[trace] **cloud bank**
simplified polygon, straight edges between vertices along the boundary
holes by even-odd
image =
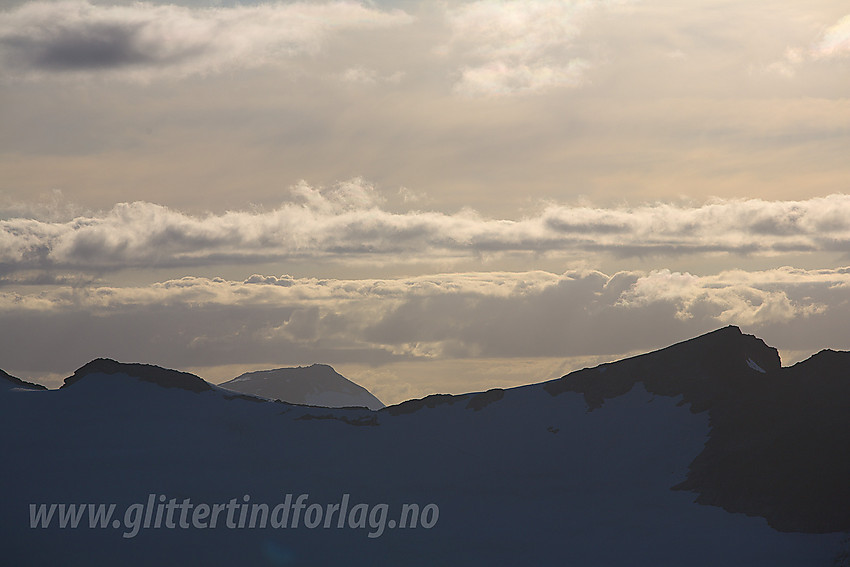
[[[325,65],[299,69],[299,73],[329,74],[346,83],[395,85],[403,75],[415,82],[439,76],[443,87],[465,97],[499,97],[543,93],[554,89],[584,86],[606,76],[602,69],[624,76],[638,69],[643,80],[655,68],[666,74],[682,71],[668,65],[672,53],[699,67],[719,55],[743,68],[763,66],[762,44],[775,62],[766,69],[791,77],[810,58],[822,60],[843,58],[849,51],[850,15],[835,22],[824,22],[819,34],[799,43],[808,26],[788,24],[789,17],[779,17],[763,23],[780,37],[749,46],[748,36],[760,36],[761,29],[737,29],[752,17],[745,6],[724,17],[737,23],[724,33],[712,28],[717,12],[715,4],[695,4],[687,10],[671,11],[667,5],[627,0],[480,0],[455,4],[426,0],[404,4],[407,11],[378,9],[374,3],[343,0],[327,2],[280,2],[222,7],[203,7],[141,2],[110,5],[78,0],[27,2],[0,13],[0,62],[6,78],[81,77],[104,76],[148,82],[160,78],[215,74],[228,70],[280,65],[302,56],[329,55]],[[359,30],[366,33],[332,54],[324,50],[331,40]],[[378,36],[371,31],[411,26],[409,35]],[[700,42],[700,37],[726,33],[724,44]],[[382,72],[367,66],[378,60],[394,62]],[[421,43],[407,44],[407,37],[420,37]],[[734,53],[717,49],[734,46]],[[656,77],[663,84],[668,77]]]
[[[613,357],[659,347],[728,324],[737,324],[780,347],[801,350],[832,346],[850,331],[850,268],[804,270],[785,268],[753,272],[727,271],[705,276],[661,270],[620,272],[610,275],[591,270],[555,274],[543,271],[436,274],[411,278],[346,280],[254,275],[242,281],[189,277],[139,287],[89,286],[58,286],[34,293],[0,292],[0,310],[4,323],[0,332],[0,359],[6,367],[66,371],[68,366],[99,355],[155,362],[180,367],[231,364],[289,364],[314,362],[379,364],[404,361],[499,357],[560,357],[602,355]]]
[[[610,208],[550,204],[536,214],[517,219],[489,219],[467,209],[456,213],[420,211],[395,212],[387,209],[380,194],[364,180],[356,179],[328,188],[315,188],[303,183],[293,188],[293,200],[271,211],[241,211],[195,216],[147,202],[122,203],[105,212],[61,221],[16,217],[0,220],[0,272],[61,268],[86,272],[142,267],[208,266],[288,259],[323,259],[343,263],[466,259],[507,254],[546,254],[569,258],[606,253],[624,257],[693,254],[750,254],[773,255],[802,252],[850,253],[850,195],[838,194],[799,201],[768,201],[759,199],[717,200],[694,206],[665,203]]]
[[[106,72],[119,76],[146,80],[158,75],[184,76],[217,72],[236,67],[253,67],[281,61],[299,55],[316,53],[330,35],[353,29],[372,29],[409,23],[412,19],[401,11],[384,12],[359,3],[342,1],[325,3],[298,2],[215,8],[194,8],[146,3],[112,6],[97,5],[83,0],[69,0],[57,2],[32,2],[0,14],[0,55],[5,66],[24,76],[37,76],[50,73],[83,74]]]

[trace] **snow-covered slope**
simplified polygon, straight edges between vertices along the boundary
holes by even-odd
[[[732,327],[654,353],[578,372],[545,384],[456,396],[430,396],[377,411],[298,406],[231,393],[185,373],[101,360],[82,367],[59,391],[10,391],[0,398],[3,504],[0,508],[4,564],[14,565],[383,566],[662,566],[833,566],[847,560],[848,497],[847,414],[849,355],[827,351],[793,367],[781,369],[772,349]],[[30,504],[116,503],[116,523],[90,529],[87,517],[79,528],[30,527]],[[182,527],[178,509],[171,526],[156,527],[156,504],[231,504],[236,511],[232,528],[222,519],[217,527]],[[251,505],[283,503],[306,494],[299,526],[250,528]],[[431,527],[399,528],[400,506],[414,503],[439,513],[419,516]],[[311,524],[323,505],[344,504],[348,521]],[[351,515],[359,503],[367,505],[361,522]],[[138,511],[138,533],[132,531],[133,510]],[[247,520],[238,527],[243,503]],[[149,509],[149,528],[140,524]]]
[[[322,364],[314,364],[308,367],[283,368],[245,373],[236,378],[218,385],[224,388],[238,392],[296,404],[302,404],[327,407],[364,407],[374,410],[382,409],[385,405],[367,390],[337,373],[332,367]]]

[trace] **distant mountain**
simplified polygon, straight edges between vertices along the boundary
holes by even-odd
[[[98,359],[76,371],[58,391],[11,387],[0,396],[3,564],[16,565],[149,565],[162,563],[211,566],[426,565],[578,567],[648,566],[847,567],[850,561],[850,353],[827,351],[784,369],[775,350],[732,326],[655,352],[583,370],[541,384],[460,395],[434,395],[373,411],[363,408],[326,408],[277,402],[229,391],[190,374],[144,365]],[[93,516],[99,504],[116,505],[112,517]]]
[[[0,369],[0,390],[11,389],[38,390],[46,390],[47,388],[42,385],[30,383],[10,375],[4,371]]]
[[[322,364],[314,364],[306,367],[283,368],[245,373],[229,381],[219,384],[220,387],[246,394],[284,401],[290,403],[337,408],[344,407],[364,407],[374,410],[382,409],[385,405],[366,389],[340,375],[330,366]]]
[[[97,374],[110,375],[118,374],[135,378],[147,382],[153,383],[166,388],[178,388],[194,392],[202,392],[212,390],[212,386],[200,377],[188,373],[165,369],[154,365],[120,363],[111,359],[99,358],[88,363],[79,369],[70,377],[66,378],[60,389],[67,388],[89,376]]]

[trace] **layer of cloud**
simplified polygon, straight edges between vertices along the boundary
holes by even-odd
[[[431,211],[394,212],[387,209],[379,192],[359,178],[327,188],[315,188],[303,183],[293,189],[294,200],[270,211],[232,211],[217,215],[193,216],[155,204],[142,202],[118,204],[104,213],[77,217],[63,222],[17,217],[0,220],[0,271],[7,273],[24,270],[51,269],[94,271],[144,267],[208,266],[288,259],[323,259],[340,263],[423,262],[491,257],[495,259],[504,254],[547,254],[565,258],[609,254],[626,257],[713,254],[769,255],[822,252],[850,253],[850,195],[839,194],[800,201],[720,200],[692,206],[664,203],[608,208],[549,204],[536,214],[517,219],[489,219],[467,209],[453,214]]]
[[[325,3],[302,2],[207,8],[148,3],[106,6],[83,0],[64,0],[57,2],[29,2],[0,14],[0,63],[14,75],[28,77],[101,74],[144,80],[160,77],[216,73],[228,69],[262,66],[304,54],[315,55],[332,35],[348,30],[394,27],[413,23],[415,18],[401,11],[378,10],[371,4],[344,0]],[[509,2],[482,0],[456,5],[432,5],[445,18],[442,23],[426,22],[418,27],[419,33],[434,34],[433,51],[451,57],[445,62],[459,76],[454,90],[468,96],[538,92],[554,87],[580,85],[590,64],[575,43],[588,16],[601,7],[622,3],[600,0],[522,0]],[[398,81],[402,74],[398,70],[384,75],[358,64],[338,75],[346,82]],[[442,26],[448,26],[449,41],[438,44]]]
[[[412,19],[402,12],[384,12],[360,3],[343,1],[324,3],[298,2],[215,8],[196,8],[145,3],[115,6],[96,5],[84,0],[66,0],[58,2],[32,2],[0,14],[0,60],[7,68],[24,76],[61,73],[82,74],[104,72],[141,79],[163,74],[181,76],[216,72],[235,67],[253,67],[286,59],[296,55],[317,53],[330,34],[346,30],[404,25]]]
[[[440,274],[411,278],[344,280],[255,275],[243,281],[190,277],[139,287],[96,286],[56,286],[39,292],[0,292],[0,368],[23,368],[59,371],[101,355],[180,367],[249,364],[353,363],[379,365],[401,361],[520,357],[616,356],[656,348],[729,324],[736,324],[781,348],[797,351],[840,346],[850,331],[850,268],[815,270],[784,268],[753,272],[731,271],[705,276],[665,271],[604,273],[591,270],[555,274],[543,271]]]
[[[413,25],[410,35],[423,38],[414,51],[398,36],[376,38],[365,35],[330,58],[331,74],[347,82],[395,83],[403,76],[432,75],[435,63],[456,93],[473,97],[538,93],[560,87],[573,87],[593,82],[592,70],[612,64],[614,74],[627,74],[636,67],[644,76],[652,65],[666,73],[674,70],[666,60],[672,53],[700,67],[719,55],[741,67],[754,66],[790,76],[808,59],[833,59],[850,53],[850,16],[820,25],[822,32],[805,46],[786,20],[810,20],[802,9],[794,10],[794,18],[776,18],[767,23],[781,39],[769,42],[773,64],[763,65],[764,56],[745,41],[762,32],[737,23],[724,33],[716,29],[717,7],[696,4],[687,10],[670,11],[669,6],[628,0],[481,0],[459,3],[421,1],[405,5],[416,17],[400,10],[379,10],[374,3],[343,0],[319,3],[303,1],[205,8],[144,2],[109,5],[80,0],[26,2],[0,13],[0,61],[6,77],[106,75],[147,81],[162,76],[182,77],[278,63],[300,55],[316,55],[329,41],[350,31]],[[346,61],[346,54],[368,44],[373,59],[393,60],[392,68],[379,71],[363,65],[367,60]],[[752,16],[745,7],[737,12],[730,9],[726,20],[749,22]],[[704,43],[704,36],[727,35],[723,42],[737,51],[718,50],[717,42]],[[706,17],[705,30],[693,29],[696,21]]]

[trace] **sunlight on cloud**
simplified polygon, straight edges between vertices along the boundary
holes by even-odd
[[[481,96],[541,91],[553,86],[574,86],[580,83],[584,72],[590,64],[571,51],[573,40],[579,35],[582,17],[600,3],[584,1],[528,0],[508,2],[493,0],[481,0],[448,10],[447,18],[452,31],[452,39],[440,51],[460,54],[473,62],[462,69],[460,81],[455,85],[455,91],[468,96]]]
[[[825,31],[823,37],[816,45],[813,50],[815,56],[820,57],[828,57],[845,55],[850,54],[850,15],[847,15]]]
[[[698,277],[690,274],[659,270],[639,278],[631,289],[620,297],[621,305],[634,307],[660,301],[673,303],[677,306],[676,317],[685,321],[707,313],[719,323],[742,325],[754,325],[787,322],[799,318],[822,313],[827,309],[827,305],[808,296],[796,301],[789,298],[789,292],[803,285],[846,286],[849,281],[847,272],[839,271],[809,272],[787,268],[763,272],[725,272],[712,276]]]
[[[579,31],[576,20],[581,12],[589,8],[589,2],[550,0],[522,0],[511,2],[495,0],[480,0],[449,10],[448,18],[453,31],[452,44],[465,44],[472,53],[487,59],[494,58],[515,57],[522,59],[543,55],[552,47],[564,44],[577,35]]]
[[[499,61],[480,66],[463,69],[461,79],[455,86],[455,92],[471,97],[541,91],[552,87],[578,85],[581,81],[585,70],[590,66],[582,60],[572,60],[566,66],[558,67],[539,65],[531,67],[524,64],[516,64],[512,65]]]
[[[827,28],[819,34],[819,39],[807,48],[801,47],[787,47],[782,58],[764,67],[764,71],[789,78],[796,76],[799,70],[813,60],[825,60],[838,58],[850,54],[850,15],[847,15],[831,26]]]
[[[773,256],[800,252],[847,253],[850,247],[850,195],[834,195],[801,201],[715,200],[696,206],[661,203],[609,208],[550,204],[534,214],[517,219],[490,219],[468,209],[455,213],[413,210],[403,213],[386,210],[384,197],[364,180],[357,178],[329,187],[314,187],[302,182],[292,189],[293,200],[273,210],[232,211],[198,217],[148,202],[118,203],[111,210],[62,222],[16,217],[0,220],[0,266],[6,275],[25,270],[58,269],[92,271],[148,267],[239,265],[247,262],[307,258],[367,266],[390,262],[424,262],[524,254],[588,260],[608,254],[620,257],[731,254]]]

